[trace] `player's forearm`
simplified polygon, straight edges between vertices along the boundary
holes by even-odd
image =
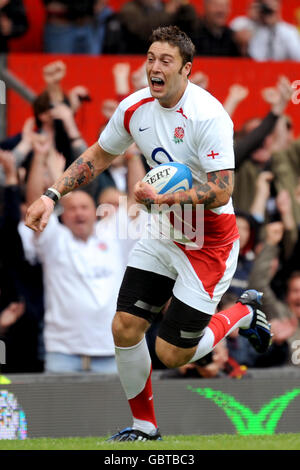
[[[170,206],[177,204],[183,205],[190,204],[195,207],[198,204],[203,204],[206,209],[211,209],[223,206],[223,205],[227,204],[232,194],[233,188],[233,172],[230,170],[223,170],[207,174],[207,182],[195,186],[189,190],[169,194],[159,195],[155,201],[156,204],[166,204]]]
[[[94,145],[90,147],[68,167],[62,175],[51,187],[55,189],[63,196],[73,190],[82,186],[84,186],[90,182],[106,169],[111,163],[114,158],[115,157],[108,154],[101,149],[97,142]]]

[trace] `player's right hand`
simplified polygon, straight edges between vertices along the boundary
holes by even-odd
[[[55,205],[53,200],[46,196],[42,196],[37,200],[27,209],[25,221],[25,225],[30,228],[36,232],[42,232],[45,228],[52,213]]]

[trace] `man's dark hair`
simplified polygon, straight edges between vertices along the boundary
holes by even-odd
[[[192,62],[195,54],[195,47],[193,43],[187,34],[179,29],[177,26],[166,26],[164,27],[159,27],[153,31],[149,39],[151,44],[154,42],[166,42],[175,47],[177,46],[179,48],[180,54],[183,60],[183,66],[188,62]]]
[[[297,271],[293,271],[289,277],[287,281],[287,285],[289,289],[290,287],[291,282],[295,279],[299,279],[300,277],[300,272],[298,269]]]
[[[34,100],[33,105],[33,110],[36,122],[37,128],[41,127],[42,124],[39,118],[39,115],[51,109],[51,102],[49,94],[47,90],[45,90]]]

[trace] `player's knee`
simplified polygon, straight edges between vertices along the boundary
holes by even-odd
[[[112,332],[115,344],[121,347],[128,347],[133,345],[140,341],[149,325],[147,321],[141,318],[135,316],[131,314],[124,312],[117,312],[113,320],[112,325]]]

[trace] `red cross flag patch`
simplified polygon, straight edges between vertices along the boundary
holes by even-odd
[[[210,154],[207,155],[207,157],[214,159],[215,159],[216,156],[219,156],[219,153],[214,153],[213,149]]]

